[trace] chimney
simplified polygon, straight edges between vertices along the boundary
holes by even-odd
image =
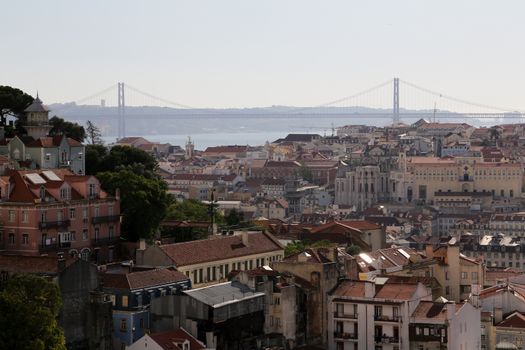
[[[140,239],[139,242],[139,250],[145,250],[146,248],[146,243],[145,239]]]
[[[245,231],[244,230],[241,234],[241,236],[242,242],[244,246],[248,247],[250,246],[249,241],[249,236],[248,238],[249,233]]]
[[[373,298],[375,295],[375,282],[371,281],[365,281],[365,297],[368,298]]]
[[[434,257],[433,251],[434,251],[433,245],[429,244],[428,244],[426,245],[425,246],[425,251],[427,258],[431,258],[430,259]]]
[[[494,311],[494,324],[497,324],[502,321],[503,317],[503,312],[502,308],[495,308]]]
[[[66,261],[62,256],[60,257],[59,258],[57,263],[58,271],[59,273],[63,271],[66,267]]]
[[[448,301],[446,304],[447,315],[447,319],[450,320],[453,318],[456,312],[456,305],[454,301]]]

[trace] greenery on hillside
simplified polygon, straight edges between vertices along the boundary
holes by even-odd
[[[59,290],[57,285],[42,278],[34,275],[19,274],[11,276],[7,281],[0,281],[0,349],[35,350],[66,350],[64,334],[57,324],[57,319],[62,303]]]

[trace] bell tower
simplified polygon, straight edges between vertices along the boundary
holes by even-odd
[[[27,107],[24,111],[26,118],[24,127],[27,131],[28,135],[33,137],[35,139],[48,136],[49,132],[52,128],[49,124],[49,110],[44,106],[37,93],[37,96],[33,103]]]

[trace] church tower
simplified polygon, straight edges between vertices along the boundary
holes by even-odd
[[[185,155],[186,159],[189,159],[193,157],[194,151],[194,145],[192,141],[191,142],[191,137],[188,137],[188,141],[186,142],[185,151]]]
[[[49,132],[52,128],[49,124],[49,110],[44,106],[37,93],[37,96],[33,103],[27,107],[24,111],[26,119],[24,127],[27,131],[28,135],[33,137],[35,139],[48,136]]]

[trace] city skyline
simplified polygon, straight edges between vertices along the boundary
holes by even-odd
[[[351,2],[268,2],[253,4],[235,1],[186,3],[182,2],[161,2],[155,7],[137,2],[125,2],[70,4],[64,1],[49,3],[25,1],[9,5],[5,19],[7,29],[1,40],[11,50],[2,56],[2,84],[17,87],[33,95],[38,91],[46,103],[73,101],[121,81],[170,100],[196,107],[247,107],[277,105],[312,106],[354,93],[396,76],[443,93],[473,101],[524,110],[521,88],[525,75],[521,69],[519,40],[525,26],[518,18],[525,6],[517,1],[502,4],[468,1],[459,3],[448,1],[432,4],[413,1],[361,3]]]

